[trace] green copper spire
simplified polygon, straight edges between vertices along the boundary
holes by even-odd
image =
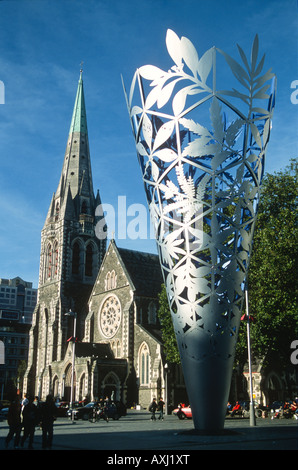
[[[61,216],[64,214],[70,214],[75,209],[77,216],[81,213],[82,204],[90,209],[94,206],[95,197],[94,196],[90,156],[87,127],[86,109],[85,104],[82,75],[81,69],[77,90],[70,128],[66,148],[61,176],[55,196],[55,200],[59,202]]]
[[[82,68],[80,74],[74,108],[69,132],[71,133],[75,132],[79,132],[87,135],[87,122],[85,104],[82,75]]]

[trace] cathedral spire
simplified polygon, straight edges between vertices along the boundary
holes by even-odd
[[[81,67],[80,73],[80,77],[79,79],[77,92],[75,102],[69,133],[75,132],[79,132],[87,135],[88,131],[87,130],[87,123],[85,103],[82,75],[83,71]]]
[[[71,193],[77,215],[81,214],[81,206],[84,201],[84,207],[89,207],[92,211],[95,200],[93,186],[89,148],[86,111],[83,82],[82,76],[83,72],[81,68],[78,84],[69,132],[62,171],[58,187],[56,193],[56,198],[60,198],[60,206],[62,206],[69,188]]]

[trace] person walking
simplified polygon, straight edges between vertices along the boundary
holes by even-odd
[[[21,431],[22,427],[21,416],[21,405],[19,400],[20,399],[16,398],[11,401],[7,417],[7,421],[9,426],[9,431],[6,437],[5,442],[5,448],[8,449],[8,445],[14,436],[14,449],[18,449]]]
[[[26,393],[25,393],[23,398],[21,402],[21,413],[28,402],[28,398]]]
[[[23,447],[26,440],[29,437],[28,449],[33,449],[33,442],[35,430],[35,427],[38,423],[38,409],[35,405],[33,401],[33,397],[29,397],[28,402],[24,407],[22,412],[23,422],[23,435],[21,441],[21,447]]]
[[[152,421],[156,421],[155,412],[156,414],[157,407],[156,398],[153,398],[153,400],[149,407],[149,411],[153,414],[151,414],[151,419]]]
[[[37,396],[35,396],[33,402],[34,406],[38,407],[38,409],[40,405],[39,401],[39,397]]]
[[[162,420],[164,419],[164,409],[165,403],[162,398],[161,396],[158,403],[158,408],[157,408],[159,412],[159,418],[157,419]]]
[[[44,404],[43,402],[40,409],[41,413],[41,417],[42,437],[42,449],[47,449],[45,448],[51,449],[52,445],[53,435],[53,425],[57,415],[57,409],[54,402],[52,395],[48,395]]]

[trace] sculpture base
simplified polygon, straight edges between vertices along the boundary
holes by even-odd
[[[193,421],[195,429],[201,431],[214,433],[223,430],[225,420],[233,366],[233,359],[226,360],[222,360],[215,355],[199,362],[189,357],[182,358],[182,364],[185,382],[192,411]]]

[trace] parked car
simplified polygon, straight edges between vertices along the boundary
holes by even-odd
[[[95,402],[91,402],[84,406],[80,406],[72,408],[69,408],[67,411],[67,416],[70,417],[74,416],[73,417],[75,420],[80,419],[88,420],[91,413],[95,405]]]
[[[185,418],[191,419],[192,417],[192,412],[190,406],[186,406],[183,404],[177,406],[177,408],[173,410],[173,414],[177,416],[180,419],[187,419]]]
[[[57,417],[66,417],[68,412],[70,403],[66,401],[62,401],[60,402],[56,402],[55,404],[57,408]],[[73,404],[73,408],[74,407],[77,405]]]
[[[93,409],[97,406],[97,402],[91,402],[87,404],[87,405],[67,410],[67,416],[71,418],[73,412],[73,417],[75,420],[80,419],[87,420],[92,417]],[[106,407],[105,412],[109,418],[116,420],[122,416],[126,414],[126,409],[117,404],[113,402]]]
[[[0,410],[3,408],[9,408],[10,404],[10,401],[8,400],[2,400],[4,401],[0,401]]]
[[[7,416],[9,408],[7,407],[3,407],[0,411],[0,421],[8,419],[7,418]]]

